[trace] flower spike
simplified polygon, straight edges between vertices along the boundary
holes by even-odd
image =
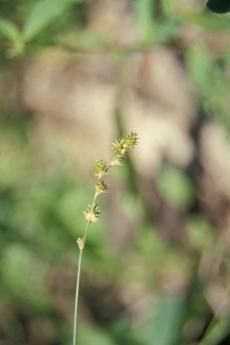
[[[113,143],[112,152],[112,156],[113,154],[111,165],[120,165],[121,163],[120,161],[127,155],[130,149],[136,145],[138,141],[138,137],[136,133],[132,132],[126,135],[125,135],[118,140]]]

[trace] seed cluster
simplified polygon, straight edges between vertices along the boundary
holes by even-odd
[[[96,197],[102,193],[109,191],[108,185],[105,183],[104,178],[109,172],[111,168],[117,165],[122,165],[122,161],[128,154],[130,150],[136,145],[138,141],[138,137],[135,132],[131,132],[128,134],[123,136],[112,144],[112,158],[110,162],[106,162],[102,160],[96,161],[94,173],[97,179],[95,186],[95,192],[93,201],[91,205],[88,205],[87,209],[83,212],[86,222],[87,222],[86,229],[88,229],[88,225],[91,223],[96,223],[101,213],[99,207],[96,203]],[[86,238],[86,234],[87,230],[86,230],[85,234],[83,238],[78,238],[77,243],[80,250],[83,251]]]

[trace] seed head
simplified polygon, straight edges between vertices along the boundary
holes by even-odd
[[[101,213],[99,208],[97,204],[96,203],[93,207],[90,205],[89,204],[87,208],[85,212],[84,210],[84,215],[87,222],[92,223],[96,223],[98,220],[100,213]]]
[[[99,195],[100,194],[108,191],[108,187],[106,183],[102,180],[99,180],[96,185],[95,187],[96,193],[96,195]]]
[[[120,165],[121,163],[121,159],[125,157],[128,154],[129,150],[137,144],[138,138],[137,134],[133,132],[129,133],[130,134],[125,135],[118,140],[113,143],[112,152],[112,160],[111,165]]]
[[[95,171],[96,178],[97,176],[99,180],[100,179],[105,175],[106,175],[109,169],[109,168],[108,164],[104,161],[102,160],[98,160],[100,161],[96,161],[95,170]]]

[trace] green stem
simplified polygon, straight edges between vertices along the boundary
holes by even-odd
[[[90,221],[88,221],[86,225],[83,239],[84,247],[85,245],[86,239],[89,225],[90,223]],[[91,213],[94,207],[97,195],[95,193],[93,199],[90,210]]]
[[[76,287],[75,294],[74,311],[73,330],[73,345],[77,345],[77,338],[76,340],[77,332],[77,318],[78,310],[79,290],[80,282],[81,270],[82,258],[86,240],[88,230],[90,223],[90,221],[87,221],[87,222],[84,233],[83,240],[83,248],[79,248],[80,250],[78,262],[77,271]],[[91,211],[93,210],[95,203],[97,195],[95,193],[91,206]]]
[[[75,296],[74,313],[73,331],[73,345],[76,345],[76,340],[77,326],[77,322],[78,304],[79,290],[80,278],[81,266],[83,250],[80,250],[79,258],[78,263],[77,274],[76,287]]]

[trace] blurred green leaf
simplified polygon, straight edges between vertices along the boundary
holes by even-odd
[[[92,327],[81,326],[81,324],[79,328],[82,330],[79,333],[79,344],[90,345],[115,345],[115,344],[111,338],[110,339],[109,333],[107,333],[101,329],[97,328],[90,326]]]
[[[83,215],[83,211],[87,206],[89,202],[89,190],[83,186],[79,186],[76,188],[72,187],[72,189],[67,190],[59,199],[57,205],[57,210],[61,220],[66,227],[66,230],[70,232],[71,235],[75,237],[80,235],[82,233],[85,226],[85,220]]]
[[[135,332],[131,326],[130,328],[130,325],[127,319],[122,317],[119,318],[114,321],[110,330],[116,343],[117,344],[121,345],[125,345],[129,344],[130,345],[143,345],[142,341],[138,340],[135,335]]]
[[[13,151],[11,147],[8,147],[4,150],[3,148],[0,157],[0,188],[16,188],[22,181],[22,180],[28,176],[29,167],[28,166],[27,156],[25,150],[24,151],[24,152],[19,154],[19,149],[16,149]],[[18,148],[22,147],[18,145]]]
[[[138,331],[138,336],[143,342],[143,344],[148,345],[156,344],[159,345],[174,345],[180,336],[181,324],[183,319],[184,311],[184,302],[183,298],[171,295],[169,295],[161,298],[157,305],[154,309],[148,321]]]
[[[154,23],[153,19],[154,11],[153,0],[135,0],[134,4],[135,6],[135,11],[140,30],[141,30],[143,37],[141,37],[145,40],[151,37],[153,33],[153,29]]]
[[[190,48],[190,49],[188,53],[187,64],[188,62],[188,67],[192,81],[194,82],[199,89],[198,91],[203,92],[201,93],[206,93],[206,88],[210,89],[211,76],[213,64],[211,58],[208,53],[206,49],[200,45],[195,45]]]
[[[161,22],[156,24],[156,36],[157,42],[161,43],[162,44],[168,41],[172,40],[172,38],[177,36],[181,28],[181,24],[179,20],[166,20],[168,21]]]
[[[20,33],[18,29],[13,22],[9,21],[10,20],[2,19],[1,17],[0,22],[0,34],[6,38],[10,41],[12,42],[16,42],[18,41],[20,37]]]
[[[159,189],[161,196],[173,205],[177,207],[185,207],[189,205],[193,199],[194,192],[192,184],[188,177],[182,172],[178,169],[171,167],[164,167],[161,171],[157,179],[157,185]]]
[[[228,69],[229,62],[227,53],[223,60],[223,64],[225,67],[222,66],[211,57],[209,53],[205,47],[201,45],[195,44],[188,50],[187,55],[187,61],[188,71],[190,75],[191,80],[194,84],[194,88],[199,96],[201,101],[204,108],[207,112],[209,114],[219,121],[221,121],[224,123],[225,127],[230,128],[229,113],[229,107],[226,101],[229,93],[230,87],[229,79],[226,72]]]
[[[97,32],[93,30],[87,29],[86,29],[79,32],[72,32],[64,33],[64,35],[60,34],[57,39],[57,42],[63,46],[81,50],[81,49],[84,51],[88,49],[97,48],[102,48],[108,46],[109,42],[108,39],[105,34]]]
[[[197,345],[215,345],[220,344],[222,339],[229,333],[230,325],[230,319],[228,318],[224,318],[219,320],[214,320],[214,322],[212,322],[209,328],[201,342]]]
[[[221,17],[211,13],[207,14],[198,12],[200,13],[189,13],[183,16],[182,18],[184,22],[185,26],[188,23],[194,24],[198,25],[203,28],[207,31],[209,32],[213,32],[228,31],[230,28],[230,22],[228,17]],[[227,49],[227,44],[226,47]]]
[[[45,292],[45,285],[46,271],[47,267],[29,250],[26,246],[17,244],[9,245],[3,254],[2,266],[1,268],[2,278],[7,288],[11,293],[11,295],[25,302],[25,303],[29,303],[35,306],[42,306],[46,307],[48,302],[48,296]]]
[[[188,227],[189,235],[193,244],[198,248],[200,249],[209,248],[213,243],[214,245],[214,235],[213,235],[211,226],[209,225],[205,219],[199,216],[194,216],[188,220]]]
[[[135,197],[129,193],[127,193],[122,196],[122,198],[120,204],[122,208],[127,215],[130,219],[138,221],[143,215],[144,213],[143,206],[140,201],[140,200]]]
[[[18,29],[13,22],[10,21],[5,19],[0,19],[0,37],[1,35],[9,41],[10,45],[9,49],[8,50],[8,55],[11,57],[16,56],[22,53],[24,49],[24,44],[21,33],[20,33]]]
[[[25,41],[30,41],[56,19],[59,17],[73,4],[74,0],[57,0],[53,1],[47,0],[40,0],[33,6],[25,22],[24,29],[23,33]]]

